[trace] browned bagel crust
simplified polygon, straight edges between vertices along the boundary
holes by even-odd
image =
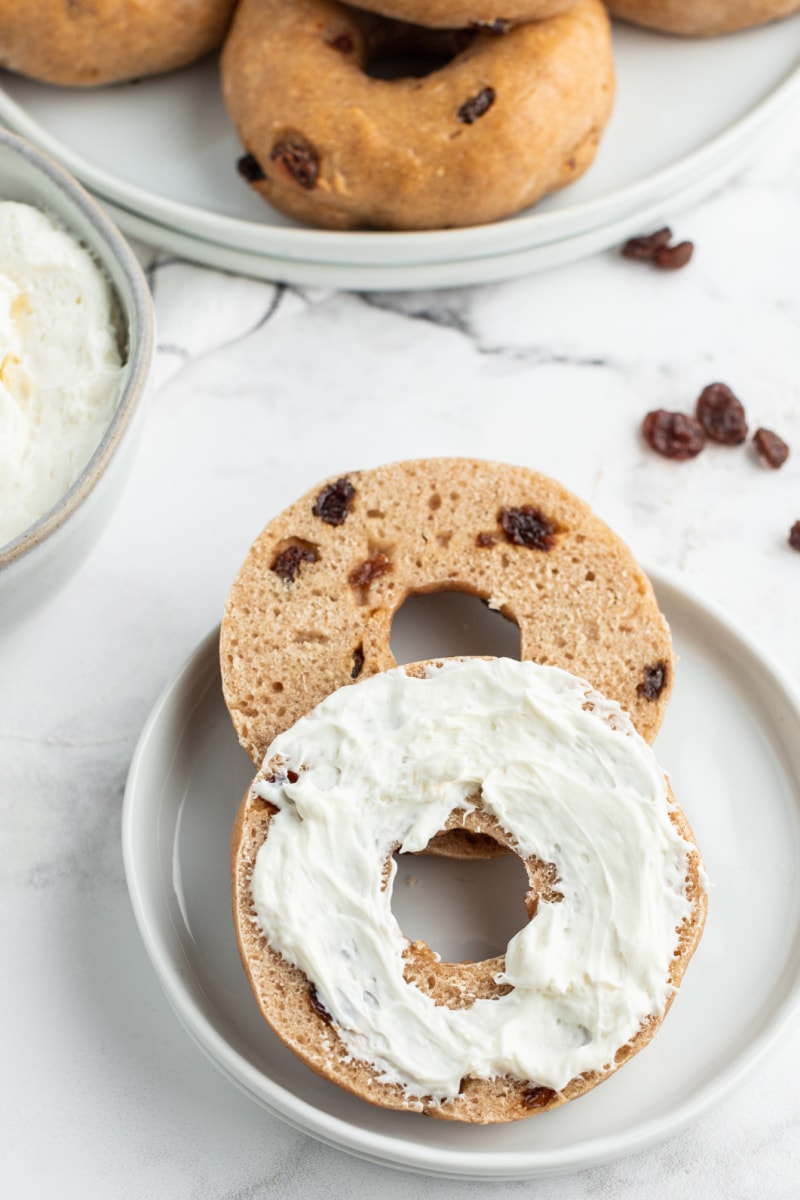
[[[448,29],[486,28],[497,33],[504,32],[514,25],[546,19],[565,11],[577,0],[359,0],[358,7],[393,19],[426,27]]]
[[[520,627],[521,658],[561,667],[584,678],[605,695],[619,701],[645,739],[651,743],[660,725],[672,687],[673,657],[669,632],[648,579],[622,541],[581,501],[556,482],[525,468],[468,459],[447,458],[396,463],[335,478],[317,485],[269,523],[252,546],[230,590],[222,623],[220,649],[223,691],[238,737],[257,767],[272,740],[335,689],[396,665],[389,644],[393,616],[410,594],[459,590],[479,596]],[[545,525],[528,516],[528,545],[525,541],[525,513],[538,513]]]
[[[65,86],[90,87],[166,72],[189,64],[221,45],[237,0],[92,0],[92,4],[59,0],[0,0],[0,66],[44,82]]]
[[[250,884],[257,851],[269,833],[272,807],[250,789],[239,808],[232,836],[231,857],[233,917],[242,961],[260,1011],[280,1039],[313,1071],[357,1096],[381,1107],[418,1112],[442,1119],[484,1124],[513,1121],[556,1108],[592,1089],[647,1045],[659,1028],[675,997],[672,992],[662,1015],[647,1019],[631,1041],[620,1047],[608,1068],[576,1076],[559,1092],[504,1075],[489,1079],[464,1078],[459,1096],[443,1103],[428,1096],[409,1096],[400,1086],[381,1082],[370,1062],[351,1059],[306,975],[272,948],[258,927],[252,903]],[[406,979],[441,1003],[454,1008],[470,1006],[476,998],[490,998],[504,994],[494,977],[504,968],[504,956],[477,963],[441,963],[424,942],[413,942],[407,953]],[[703,932],[708,900],[701,882],[701,858],[695,847],[688,860],[687,893],[693,911],[676,932],[675,951],[668,974],[669,982],[677,989]],[[512,841],[492,816],[478,809],[468,815],[453,813],[453,827],[468,828],[474,835],[494,838],[507,852],[515,852]],[[531,915],[537,904],[552,899],[550,865],[533,859],[523,860],[531,884],[525,903]],[[694,845],[695,840],[685,815],[676,806],[669,815],[684,838]],[[675,802],[672,791],[668,788],[670,804]]]
[[[613,101],[614,80],[609,21],[601,0],[580,0],[567,12],[544,22],[518,26],[500,37],[489,33],[445,33],[400,25],[329,0],[241,0],[222,54],[222,81],[225,104],[247,150],[242,169],[250,183],[270,204],[303,222],[331,228],[423,229],[480,224],[510,215],[579,177],[592,161]],[[378,46],[398,49],[413,47],[457,54],[444,66],[423,78],[375,79],[363,70]]]
[[[612,15],[649,28],[684,36],[708,36],[730,32],[767,23],[800,11],[800,0],[608,0],[608,7]]]

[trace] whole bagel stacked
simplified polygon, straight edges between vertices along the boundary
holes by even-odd
[[[222,625],[220,652],[224,695],[240,740],[260,769],[240,808],[232,840],[233,907],[242,959],[262,1013],[281,1039],[313,1070],[376,1105],[481,1123],[513,1120],[557,1107],[599,1083],[648,1042],[662,1021],[702,932],[706,903],[698,848],[646,743],[655,737],[671,690],[673,662],[669,633],[646,577],[618,538],[562,486],[529,470],[472,460],[444,459],[399,463],[333,478],[317,486],[270,523],[254,543],[231,589]],[[476,964],[443,963],[423,942],[408,943],[391,916],[392,851],[427,848],[472,855],[492,847],[522,857],[529,878],[528,923],[499,958]],[[469,659],[395,668],[389,642],[392,618],[409,594],[457,590],[476,594],[520,626],[522,661]],[[606,943],[605,905],[613,915],[615,956],[620,912],[637,913],[619,963],[662,931],[644,993],[632,967],[599,966],[585,937]],[[556,952],[544,975],[575,959],[555,984],[539,972],[538,936]],[[627,901],[601,893],[621,870],[632,890]],[[633,811],[615,811],[619,797],[637,793]],[[532,742],[521,750],[511,733],[516,724]],[[548,796],[561,816],[539,818]]]
[[[95,0],[91,3],[66,3],[62,0],[0,0],[0,66],[44,82],[73,87],[91,87],[163,73],[185,66],[220,46],[237,0],[113,0]]]
[[[363,0],[359,8],[327,0],[241,0],[222,54],[222,80],[225,103],[247,151],[239,166],[244,177],[270,204],[302,221],[334,229],[428,229],[479,224],[508,216],[578,178],[592,161],[613,102],[614,78],[608,15],[600,0],[513,0],[508,6],[493,0]]]

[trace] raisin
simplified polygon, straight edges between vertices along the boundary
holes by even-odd
[[[298,781],[299,777],[298,773],[290,769],[288,769],[286,773],[286,779],[291,783],[295,783]]]
[[[697,401],[696,414],[707,436],[714,441],[726,445],[738,445],[745,441],[748,432],[745,411],[741,403],[728,386],[722,383],[712,383],[703,389]]]
[[[332,484],[325,487],[319,492],[312,510],[313,514],[329,525],[336,526],[343,524],[352,506],[353,499],[355,495],[355,489],[347,478],[340,478]]]
[[[328,43],[331,47],[343,54],[350,54],[353,50],[353,41],[349,34],[343,33]]]
[[[629,259],[640,261],[653,259],[658,251],[668,245],[672,238],[671,228],[665,227],[650,235],[631,238],[624,245],[621,252],[623,256]]]
[[[363,646],[359,644],[352,653],[352,659],[353,665],[351,671],[351,678],[355,680],[359,677],[363,668],[364,658]]]
[[[532,1109],[544,1108],[556,1095],[556,1092],[552,1089],[540,1086],[530,1087],[525,1089],[522,1096],[522,1102],[525,1108]]]
[[[800,519],[793,524],[790,530],[788,538],[789,545],[795,550],[800,551]]]
[[[333,1019],[330,1013],[321,1002],[316,988],[313,984],[309,986],[308,997],[312,1009],[327,1025],[333,1025]]]
[[[376,556],[361,563],[350,572],[349,583],[354,587],[366,588],[374,580],[391,571],[393,564],[384,554],[377,554]]]
[[[479,92],[465,101],[459,108],[456,115],[459,122],[467,124],[472,124],[485,114],[495,102],[496,94],[492,87],[486,86]]]
[[[637,687],[637,694],[648,700],[653,701],[658,699],[667,683],[668,668],[666,662],[660,661],[652,665],[647,665],[643,668],[642,681]]]
[[[308,145],[296,138],[288,138],[275,143],[270,153],[270,160],[279,164],[299,186],[307,190],[311,190],[316,186],[319,170],[319,162],[316,154]]]
[[[532,506],[503,508],[498,515],[498,519],[508,540],[514,544],[545,551],[551,549],[555,544],[556,527],[539,509]]]
[[[265,174],[256,158],[251,153],[247,153],[239,158],[236,165],[239,173],[248,183],[254,183],[264,179]]]
[[[779,469],[790,455],[789,446],[775,433],[764,428],[758,428],[753,437],[753,442],[757,453],[761,461],[767,466],[773,469]]]
[[[692,258],[694,247],[692,241],[685,241],[672,246],[664,246],[657,250],[653,257],[653,262],[660,270],[677,270],[686,266]]]
[[[493,534],[489,532],[479,532],[476,537],[476,546],[483,548],[495,546],[496,540]]]
[[[304,546],[296,544],[291,544],[276,556],[270,569],[287,583],[293,583],[300,569],[303,562],[313,563],[317,561],[317,556],[313,550]]]
[[[663,456],[680,462],[695,457],[705,446],[705,433],[699,422],[690,415],[662,410],[656,410],[647,414],[643,423],[643,436],[652,449]]]

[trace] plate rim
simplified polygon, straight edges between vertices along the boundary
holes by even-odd
[[[163,711],[191,674],[201,668],[212,651],[216,659],[219,625],[211,629],[197,644],[160,693],[142,729],[126,781],[122,814],[122,844],[125,875],[135,919],[150,962],[171,1006],[185,1030],[221,1073],[261,1106],[296,1129],[328,1145],[373,1163],[445,1178],[479,1181],[491,1179],[508,1181],[550,1177],[595,1166],[646,1149],[674,1135],[726,1098],[775,1044],[800,1010],[800,977],[795,978],[769,1020],[750,1039],[748,1046],[680,1107],[642,1123],[634,1138],[629,1131],[584,1140],[577,1154],[573,1145],[550,1151],[496,1150],[488,1153],[460,1147],[452,1151],[364,1130],[317,1108],[267,1077],[233,1048],[183,986],[182,978],[149,924],[146,911],[147,890],[141,886],[133,844],[136,828],[137,776]],[[672,570],[644,566],[658,594],[673,593],[679,601],[688,602],[719,625],[744,654],[744,660],[769,676],[781,701],[800,724],[800,689],[772,655],[737,620]],[[795,791],[795,801],[800,809],[800,791]]]
[[[702,145],[642,179],[597,198],[549,213],[533,212],[488,224],[454,229],[415,231],[334,231],[291,225],[273,225],[220,214],[167,198],[139,186],[123,182],[55,138],[14,99],[0,81],[0,119],[54,157],[97,194],[139,213],[148,211],[164,224],[163,214],[169,214],[169,224],[183,231],[200,220],[209,226],[203,238],[229,247],[291,259],[312,256],[312,261],[374,263],[376,253],[390,254],[389,263],[449,261],[472,257],[486,257],[486,246],[475,247],[471,244],[492,241],[491,254],[505,253],[569,236],[560,226],[571,226],[564,214],[572,215],[572,233],[592,230],[617,215],[703,175],[708,158],[712,170],[717,156],[725,159],[743,142],[748,143],[794,99],[800,100],[800,52],[796,66],[748,111]],[[552,230],[556,231],[531,239],[535,230]],[[732,36],[743,37],[760,32],[756,28]],[[348,246],[350,257],[343,260],[337,256]],[[445,249],[431,257],[430,247],[441,246]],[[784,19],[800,26],[800,15]]]

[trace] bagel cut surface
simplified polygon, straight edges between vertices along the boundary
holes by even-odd
[[[232,840],[233,909],[242,960],[260,1009],[278,1036],[315,1072],[374,1104],[454,1120],[484,1123],[515,1120],[559,1106],[593,1088],[648,1043],[664,1018],[702,932],[706,902],[700,858],[689,827],[649,749],[620,708],[565,671],[511,660],[460,659],[396,668],[332,695],[275,741],[240,810]],[[391,911],[395,851],[416,852],[452,820],[502,844],[521,859],[528,874],[527,921],[498,957],[478,963],[444,963],[423,941],[409,942]]]
[[[333,477],[314,487],[269,523],[254,542],[230,590],[221,626],[220,657],[223,692],[238,738],[258,768],[275,736],[339,687],[359,682],[396,664],[390,644],[393,617],[408,596],[457,590],[475,595],[520,627],[520,657],[570,670],[622,705],[646,741],[653,741],[663,718],[672,686],[674,661],[669,630],[648,579],[625,544],[584,503],[555,481],[526,468],[471,459],[445,458],[401,462]]]
[[[569,10],[545,21],[516,26],[503,35],[467,30],[430,30],[393,21],[327,0],[241,0],[220,61],[225,104],[247,152],[239,168],[252,187],[270,204],[300,221],[334,229],[429,229],[480,224],[510,215],[579,177],[592,160],[613,102],[614,80],[609,20],[601,0],[580,0]],[[378,78],[369,73],[378,61],[400,62],[409,56],[427,60],[435,69],[420,77]]]
[[[192,63],[222,44],[236,0],[94,0],[90,3],[66,3],[62,0],[0,0],[0,66],[44,82],[65,86],[90,87],[167,72]]]
[[[779,19],[800,11],[800,0],[608,0],[608,7],[612,15],[649,28],[684,36],[711,36],[757,26]]]

